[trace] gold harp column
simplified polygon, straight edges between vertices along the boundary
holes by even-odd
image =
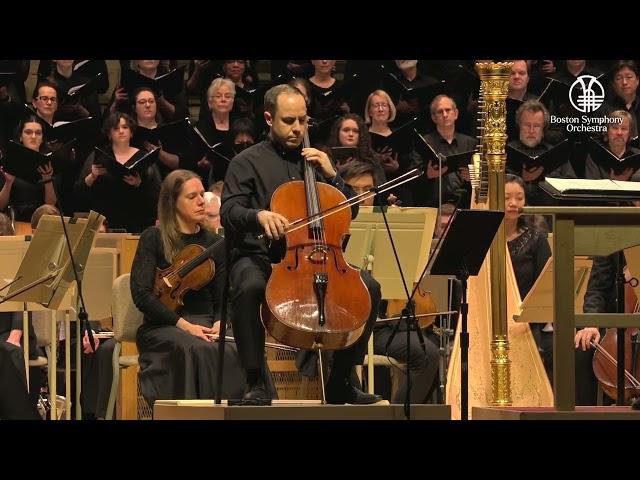
[[[483,160],[488,169],[488,187],[489,209],[504,211],[505,166],[506,162],[505,145],[507,140],[506,129],[506,99],[512,62],[502,62],[498,63],[477,63],[476,68],[481,78],[483,99],[483,119],[481,140],[482,144]],[[502,223],[493,241],[490,251],[490,278],[492,313],[491,354],[492,406],[511,406],[511,383],[506,301],[506,243],[504,223]]]

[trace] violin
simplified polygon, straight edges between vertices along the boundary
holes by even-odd
[[[215,273],[215,265],[211,255],[223,239],[219,239],[207,248],[195,244],[187,245],[175,256],[171,265],[164,269],[156,269],[156,275],[154,285],[154,293],[165,306],[171,310],[175,311],[183,305],[184,295],[191,290],[198,290],[211,281]]]
[[[591,341],[591,345],[596,349],[593,359],[593,371],[604,392],[613,399],[617,399],[617,328],[609,328],[598,345]],[[640,370],[640,338],[637,328],[626,328],[624,341],[625,345],[624,373],[625,379],[625,401],[628,405],[633,398],[640,397],[640,381],[636,378]],[[629,271],[625,267],[625,313],[640,313],[640,305],[633,289],[633,284],[637,284],[637,279],[631,278]]]
[[[413,309],[417,319],[419,328],[424,329],[431,325],[435,320],[437,315],[446,313],[448,312],[441,312],[436,314],[438,311],[432,296],[431,292],[425,291],[418,285],[414,285],[415,293],[412,299]],[[406,299],[396,299],[394,300],[388,300],[387,317],[397,317],[404,311],[407,303]]]
[[[330,216],[321,217],[322,212],[338,205],[347,203],[345,196],[333,186],[317,181],[314,167],[302,157],[304,164],[304,181],[290,181],[278,187],[271,197],[270,209],[290,219],[309,218],[313,219],[293,229],[288,229],[285,236],[286,250],[282,261],[274,265],[266,287],[265,298],[261,311],[262,322],[271,335],[283,344],[306,349],[344,349],[356,342],[361,335],[371,310],[370,296],[358,270],[347,263],[342,252],[343,239],[349,232],[351,209],[334,210]],[[303,147],[307,149],[310,145],[307,131],[303,139]]]

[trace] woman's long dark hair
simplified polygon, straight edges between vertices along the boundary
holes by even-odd
[[[528,228],[534,228],[539,230],[546,234],[548,231],[544,217],[537,215],[519,215],[516,228],[524,230]],[[505,174],[505,186],[509,183],[516,183],[522,188],[525,195],[525,205],[527,205],[525,183],[521,177],[513,174]]]
[[[367,127],[364,123],[363,119],[357,114],[350,113],[344,115],[336,120],[332,126],[327,143],[328,147],[337,147],[341,146],[339,138],[339,133],[343,123],[347,120],[352,120],[356,123],[359,130],[359,135],[358,142],[356,146],[356,160],[375,165],[376,163],[374,157],[370,134]]]

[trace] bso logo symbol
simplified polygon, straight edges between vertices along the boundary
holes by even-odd
[[[596,111],[601,106],[604,101],[605,93],[602,84],[598,81],[596,77],[589,75],[582,75],[576,79],[569,89],[569,99],[572,106],[577,110],[583,113],[588,113]]]

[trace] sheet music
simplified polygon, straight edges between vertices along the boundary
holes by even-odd
[[[545,181],[559,192],[563,193],[573,191],[578,191],[585,190],[592,191],[596,190],[607,191],[617,191],[622,192],[627,191],[636,192],[640,192],[640,182],[634,182],[604,179],[593,180],[589,179],[567,179],[546,177]]]

